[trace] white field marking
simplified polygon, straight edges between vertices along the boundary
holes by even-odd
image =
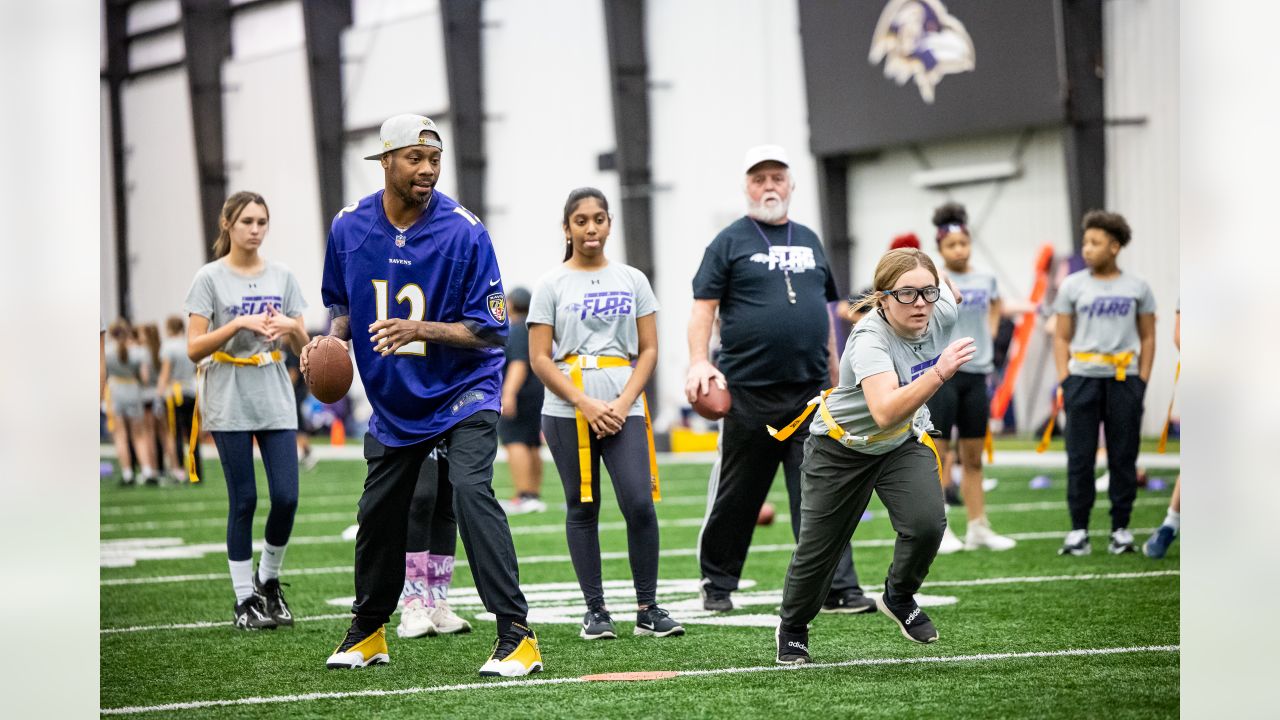
[[[100,513],[104,516],[152,515],[163,513],[180,513],[210,511],[226,512],[228,505],[227,499],[223,498],[219,500],[211,500],[184,502],[171,502],[151,504],[107,504],[101,506]],[[354,507],[359,497],[359,493],[349,494],[318,495],[303,494],[300,500],[307,505],[349,505]]]
[[[177,538],[126,538],[103,540],[100,545],[100,567],[131,567],[139,560],[197,559],[213,552],[223,552],[223,543],[203,543],[186,546]],[[1031,502],[987,505],[988,513],[1015,513],[1063,510],[1066,502],[1052,501]],[[115,527],[137,526],[141,529],[180,529],[196,525],[221,526],[226,522],[223,518],[207,519],[168,521],[161,523],[123,523]],[[563,532],[563,522],[530,525],[518,525],[511,528],[513,536],[528,535],[557,534]],[[703,519],[699,518],[659,519],[659,527],[701,527]],[[294,522],[307,522],[306,518],[349,521],[355,518],[353,514],[326,513],[313,515],[299,514]],[[291,539],[293,543],[319,544],[325,542],[343,542],[339,536],[304,536]],[[1162,497],[1136,498],[1134,506],[1166,506],[1168,501]],[[612,521],[599,524],[602,531],[625,530],[625,521]],[[863,522],[875,522],[889,519],[883,511],[873,511],[870,518]],[[775,516],[775,522],[788,524],[790,516],[786,512]],[[956,515],[963,513],[957,508]]]
[[[102,579],[100,586],[127,585],[140,585],[225,579],[225,573],[206,573],[201,574]],[[170,549],[174,552],[173,557],[200,557],[205,554],[225,552],[225,543],[209,543],[205,544],[148,550],[138,550],[137,553],[153,553],[161,559],[165,550]],[[522,565],[570,562],[571,558],[567,555],[518,556],[518,563]],[[1062,531],[1047,531],[1043,532],[1011,533],[1006,536],[1016,540],[1049,540],[1066,537]],[[750,549],[751,553],[792,552],[796,546],[792,543],[780,544],[752,545]],[[877,538],[851,541],[852,547],[893,547],[896,542],[896,538]],[[352,572],[351,565],[325,568],[291,569],[289,573],[308,574],[322,574]],[[319,536],[310,538],[291,538],[290,545],[322,544],[337,542],[348,542],[335,537]],[[660,551],[660,557],[681,557],[696,556],[697,548],[677,548]],[[624,560],[630,558],[626,551],[601,552],[601,560]],[[1130,530],[1136,535],[1152,534],[1155,528],[1134,528]],[[468,567],[467,560],[457,560],[454,567]],[[104,546],[103,566],[108,568],[106,550]],[[253,548],[261,552],[262,542],[255,542]],[[169,538],[164,540],[174,541],[178,539]]]
[[[804,665],[772,665],[678,671],[678,677],[699,677],[751,673],[790,672],[865,666],[880,666],[1002,661],[1006,660],[1069,657],[1093,657],[1137,653],[1179,653],[1179,645],[1154,645],[1101,648],[1091,648],[946,656],[930,656],[895,658],[865,658],[832,663],[815,663]],[[99,709],[102,715],[116,715],[198,709],[216,707],[286,703],[366,697],[381,697],[457,691],[488,690],[588,682],[580,677],[563,677],[472,683],[387,690],[371,690],[315,693],[183,702],[149,706],[133,706]]]
[[[1157,571],[1118,573],[1101,573],[1049,576],[1013,577],[942,581],[926,581],[921,588],[983,586],[1003,584],[1140,579],[1181,575],[1177,569]],[[108,628],[101,628],[100,634],[213,627],[229,624],[230,620],[163,625]],[[475,588],[456,588],[450,591],[450,605],[458,608],[479,608],[480,604]],[[570,591],[577,597],[580,593],[576,582],[532,584],[523,588],[528,594],[538,590],[543,592]],[[631,582],[625,580],[605,581],[606,597],[624,587],[628,598],[633,597]],[[351,617],[349,613],[331,615],[295,616],[295,622],[326,620]],[[740,582],[743,589],[755,586],[755,580],[745,578]],[[225,581],[226,573],[220,573],[211,578]],[[681,582],[659,580],[660,584]],[[345,598],[345,604],[349,605],[352,599]],[[352,568],[339,568],[350,573]]]

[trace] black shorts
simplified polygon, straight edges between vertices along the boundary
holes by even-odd
[[[497,429],[500,444],[505,445],[518,443],[534,447],[541,447],[541,402],[521,402],[517,400],[517,414],[513,418],[500,417],[498,422]]]
[[[935,427],[941,434],[942,439],[950,441],[953,426],[958,429],[959,439],[984,438],[987,430],[990,401],[987,390],[985,374],[958,372],[943,385],[927,403]]]

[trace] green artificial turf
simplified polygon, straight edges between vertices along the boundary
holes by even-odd
[[[445,717],[771,717],[797,713],[819,717],[1172,717],[1179,711],[1179,653],[1163,649],[1090,656],[1029,657],[936,663],[872,665],[690,676],[650,682],[570,683],[503,688],[504,679],[482,681],[475,672],[492,647],[494,624],[473,619],[480,608],[464,605],[472,579],[464,566],[455,573],[455,601],[477,630],[466,635],[400,641],[388,625],[391,665],[352,672],[326,671],[323,661],[344,635],[346,618],[305,621],[308,616],[345,614],[346,609],[325,601],[352,596],[353,545],[338,536],[354,519],[364,464],[334,460],[302,474],[299,511],[283,577],[297,623],[293,628],[251,633],[230,627],[233,600],[224,552],[226,495],[217,461],[206,461],[206,480],[201,486],[122,488],[105,479],[101,487],[104,557],[111,556],[112,541],[147,538],[156,543],[211,544],[200,558],[138,560],[134,566],[102,568],[101,627],[111,629],[213,621],[217,627],[106,632],[101,635],[101,705],[102,709],[230,699],[482,684],[491,687],[370,697],[298,699],[283,702],[147,712],[140,717],[226,718]],[[1067,527],[1064,471],[988,467],[1001,484],[987,496],[992,524],[1001,533],[1036,533],[1007,553],[971,552],[938,557],[921,594],[957,598],[954,604],[926,607],[942,638],[930,647],[909,643],[885,616],[818,616],[811,629],[811,652],[817,663],[1178,645],[1179,639],[1179,539],[1163,561],[1105,553],[1108,503],[1102,492],[1094,516],[1093,555],[1079,558],[1057,557],[1056,550]],[[621,638],[613,641],[581,642],[575,624],[535,624],[547,669],[533,679],[562,679],[606,672],[774,667],[773,631],[766,627],[732,627],[689,621],[685,637],[661,639],[632,637],[633,609],[625,597],[609,601]],[[709,466],[671,464],[663,467],[661,579],[697,579],[695,547]],[[563,533],[563,491],[550,463],[544,493],[549,512],[511,518],[524,586],[575,582]],[[780,591],[789,558],[790,529],[784,519],[758,531],[743,576],[756,584],[743,592]],[[854,548],[862,583],[870,593],[880,590],[893,548],[886,543]],[[1175,471],[1159,471],[1170,483],[1162,492],[1140,491],[1132,526],[1155,528],[1162,518]],[[602,551],[624,553],[627,542],[611,489],[602,492]],[[875,500],[854,541],[888,541],[895,536],[880,504]],[[624,558],[604,560],[605,580],[630,581],[629,564]],[[255,539],[260,539],[268,501],[260,465]],[[511,492],[506,467],[496,467],[495,490],[503,498]],[[788,508],[780,477],[769,498],[783,515]],[[1132,576],[1031,582],[1030,578],[1088,575]],[[1049,489],[1032,490],[1027,481],[1040,473],[1053,479]],[[737,616],[774,614],[772,605],[735,610]],[[661,594],[666,605],[693,599],[694,592]],[[963,535],[964,509],[956,507],[948,517]],[[148,582],[172,576],[197,576],[180,581]],[[1005,579],[991,584],[966,584],[981,579]],[[549,604],[578,606],[581,598]]]

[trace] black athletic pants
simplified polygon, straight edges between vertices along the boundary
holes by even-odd
[[[436,555],[451,556],[456,555],[457,524],[453,508],[453,493],[449,475],[447,455],[443,443],[436,448],[437,457],[428,456],[421,467],[410,505],[410,513],[406,549],[410,553],[429,551]]]
[[[732,403],[730,413],[722,421],[719,457],[711,472],[708,493],[708,511],[698,541],[698,554],[703,582],[708,589],[729,592],[737,589],[761,508],[781,463],[788,492],[793,536],[799,539],[801,514],[801,466],[805,441],[809,437],[807,420],[787,441],[779,442],[770,436],[764,426],[782,427],[804,410],[807,401],[822,391],[817,383],[746,387],[730,385]],[[861,591],[852,559],[851,546],[847,544],[837,565],[830,588],[832,595],[849,590]]]
[[[600,439],[591,436],[592,495],[595,501],[588,503],[580,502],[581,480],[575,419],[545,416],[542,420],[544,433],[564,487],[567,508],[566,533],[571,559],[588,609],[604,604],[599,536],[599,514],[602,501],[601,492],[600,462],[602,458],[611,478],[615,494],[626,523],[628,553],[638,605],[645,606],[655,604],[659,557],[659,532],[651,488],[647,433],[643,417],[629,416],[619,433]]]
[[[179,468],[185,468],[186,456],[186,447],[190,440],[195,402],[195,396],[184,394],[182,405],[174,407],[175,415],[174,427],[168,429],[175,435],[175,445]],[[194,446],[194,459],[197,475],[203,479],[204,475],[200,445],[198,439]]]
[[[1134,374],[1122,382],[1111,378],[1099,378],[1070,375],[1062,384],[1066,420],[1065,437],[1068,461],[1068,503],[1073,529],[1088,529],[1090,514],[1096,498],[1095,471],[1099,423],[1103,426],[1107,449],[1112,530],[1128,527],[1137,489],[1137,460],[1146,383]]]
[[[403,590],[410,507],[421,469],[432,449],[443,441],[449,448],[449,478],[454,494],[454,509],[473,579],[484,607],[497,617],[499,636],[505,633],[513,622],[526,623],[527,604],[520,588],[516,556],[507,519],[492,490],[492,474],[497,445],[496,428],[498,413],[485,409],[461,421],[441,435],[413,445],[389,448],[367,434],[364,451],[369,470],[359,504],[355,560],[356,601],[351,609],[361,629],[372,631],[388,622]]]

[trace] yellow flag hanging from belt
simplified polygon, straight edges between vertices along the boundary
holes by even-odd
[[[583,413],[575,408],[575,419],[580,472],[580,502],[587,503],[594,502],[592,486],[592,469],[590,445],[591,428]],[[563,360],[569,365],[570,379],[576,389],[583,392],[584,384],[582,370],[587,369],[630,367],[630,359],[615,357],[580,355],[567,355]],[[648,446],[651,481],[651,496],[655,502],[661,501],[660,484],[651,419],[649,413],[646,394],[642,393],[641,398],[644,409],[644,416]]]

